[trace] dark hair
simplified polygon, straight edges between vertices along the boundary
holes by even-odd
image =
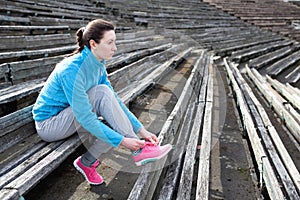
[[[113,23],[100,19],[96,19],[88,23],[86,27],[82,27],[77,30],[76,35],[76,41],[79,47],[75,50],[73,54],[75,54],[81,52],[84,48],[84,46],[88,46],[86,47],[90,48],[89,42],[90,40],[94,40],[98,44],[103,37],[103,36],[106,31],[115,30],[115,26]]]

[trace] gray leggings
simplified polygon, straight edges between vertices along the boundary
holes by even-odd
[[[98,85],[91,88],[88,92],[89,100],[93,107],[93,111],[99,116],[103,117],[115,131],[121,134],[126,137],[134,138],[138,138],[134,131],[130,121],[125,113],[120,106],[118,101],[109,87],[105,85]],[[67,107],[57,115],[53,117],[43,121],[34,123],[36,127],[38,135],[44,140],[50,142],[56,141],[67,138],[76,132],[87,132],[83,130],[83,128],[78,127],[78,123],[76,121],[73,113],[71,107]],[[98,139],[95,139],[92,145],[88,149],[90,153],[96,157],[99,157],[102,153],[106,152],[112,147]]]

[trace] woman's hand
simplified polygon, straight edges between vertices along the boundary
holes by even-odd
[[[144,138],[146,140],[150,141],[152,144],[157,145],[159,144],[159,140],[156,135],[148,131],[147,131],[144,127],[140,129],[139,133],[143,139]]]
[[[128,138],[124,137],[121,143],[121,145],[131,150],[138,150],[145,145],[145,141],[143,140],[141,140],[133,138]]]

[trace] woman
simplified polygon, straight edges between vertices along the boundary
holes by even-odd
[[[77,43],[79,47],[71,56],[66,58],[58,64],[49,77],[39,95],[33,109],[33,117],[35,121],[37,132],[42,139],[49,142],[65,139],[76,132],[76,124],[97,138],[87,152],[74,161],[74,165],[83,175],[90,184],[97,185],[103,183],[103,178],[97,173],[96,168],[100,163],[98,159],[101,154],[106,152],[111,148],[121,145],[131,150],[133,159],[138,166],[158,159],[166,155],[172,149],[170,144],[162,146],[158,145],[159,141],[156,135],[146,130],[139,121],[120,100],[114,91],[108,79],[105,67],[105,61],[112,58],[116,50],[116,39],[115,28],[113,24],[104,20],[98,19],[92,21],[84,28],[80,28],[77,32]],[[108,122],[109,126],[103,123],[99,118],[101,116]],[[138,134],[146,140],[140,140],[137,136]]]

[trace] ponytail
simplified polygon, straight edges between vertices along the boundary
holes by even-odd
[[[76,35],[76,42],[78,46],[78,47],[73,54],[75,54],[81,52],[84,48],[85,44],[86,45],[84,40],[83,37],[84,32],[85,28],[86,27],[81,27],[81,28],[77,30]]]

